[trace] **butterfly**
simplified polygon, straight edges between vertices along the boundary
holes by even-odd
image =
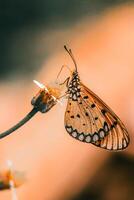
[[[64,122],[66,131],[74,138],[82,142],[90,143],[96,146],[109,150],[121,150],[125,149],[128,145],[130,140],[127,130],[122,122],[116,114],[93,92],[82,83],[78,73],[76,61],[75,60],[72,51],[65,46],[64,47],[65,49],[71,57],[75,66],[75,70],[73,71],[71,76],[67,80],[67,92],[66,92],[68,99],[67,105],[65,113]]]

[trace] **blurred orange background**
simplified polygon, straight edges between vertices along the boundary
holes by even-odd
[[[46,33],[41,32],[37,37],[40,38],[37,50],[41,51],[43,45],[48,46],[48,51],[54,48],[52,54],[45,60],[43,65],[39,66],[40,70],[34,77],[27,79],[12,79],[1,82],[0,87],[1,92],[0,99],[1,110],[0,127],[1,132],[7,129],[18,121],[29,112],[31,108],[30,101],[39,89],[32,83],[32,79],[36,79],[46,84],[54,81],[63,63],[73,69],[73,65],[71,60],[64,50],[62,45],[67,44],[71,48],[75,56],[78,66],[79,73],[82,81],[92,90],[104,100],[120,117],[125,124],[129,132],[131,139],[131,143],[127,150],[119,153],[112,153],[102,149],[97,148],[92,145],[82,143],[72,139],[65,130],[64,125],[64,114],[66,106],[66,102],[61,106],[58,104],[47,113],[43,115],[39,113],[29,122],[23,127],[18,130],[11,135],[5,138],[0,141],[0,163],[1,169],[7,168],[5,164],[7,159],[12,160],[15,168],[26,172],[27,180],[24,185],[17,189],[18,200],[60,200],[73,199],[81,193],[87,185],[95,181],[96,184],[101,181],[99,177],[101,178],[99,170],[105,168],[109,159],[115,154],[119,154],[129,159],[133,159],[134,153],[134,133],[133,135],[134,127],[133,123],[134,111],[134,94],[133,90],[134,82],[134,4],[125,4],[111,8],[94,17],[87,17],[83,18],[74,25],[64,29],[50,30]],[[117,193],[117,195],[112,193],[106,199],[120,200],[121,199],[133,199],[128,196],[127,190],[124,198]],[[0,193],[0,200],[7,200],[11,199],[11,195],[9,191],[4,191]],[[120,189],[119,193],[123,194],[124,191]],[[129,183],[125,183],[126,187],[129,187]],[[64,72],[66,77],[69,72]]]

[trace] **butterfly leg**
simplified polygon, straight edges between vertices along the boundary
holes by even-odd
[[[62,66],[56,78],[56,82],[64,68],[67,68],[71,73],[72,75],[72,72],[70,68],[66,65],[62,65]]]
[[[67,78],[66,78],[64,82],[63,82],[58,85],[64,85],[66,82],[66,86],[68,89],[70,77],[69,77]]]

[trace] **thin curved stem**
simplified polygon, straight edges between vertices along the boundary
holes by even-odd
[[[6,131],[0,134],[0,139],[1,139],[7,136],[22,126],[28,121],[39,111],[38,108],[36,108],[34,107],[22,120],[12,127]]]

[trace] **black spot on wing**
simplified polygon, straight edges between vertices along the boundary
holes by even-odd
[[[77,114],[77,117],[80,118],[80,116],[81,115]]]
[[[71,115],[73,116],[71,116],[69,117],[74,118],[74,115]]]
[[[116,121],[115,120],[111,126],[111,129],[115,128],[117,126],[118,122]]]
[[[118,124],[117,121],[114,121],[113,125],[114,124],[116,126]]]
[[[95,104],[91,104],[91,108],[94,108],[95,106]]]
[[[95,117],[95,120],[98,120],[98,117]]]
[[[86,99],[90,98],[87,96],[82,97],[85,99]]]
[[[106,111],[107,110],[103,109],[101,111],[104,116],[106,113]]]
[[[85,115],[88,116],[89,116],[88,112],[86,112]]]

